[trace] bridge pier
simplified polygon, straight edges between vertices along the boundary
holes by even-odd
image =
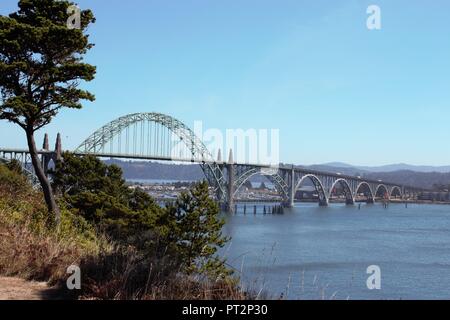
[[[41,163],[44,171],[45,175],[47,175],[50,158],[48,155],[42,155]],[[48,151],[49,151],[49,146],[48,135],[47,132],[44,136],[43,147],[42,145],[43,150]]]
[[[60,133],[58,133],[55,145],[55,149],[53,152],[49,153],[43,154],[41,158],[41,162],[44,170],[45,175],[48,176],[49,167],[50,161],[54,160],[53,161],[56,166],[57,162],[61,161],[62,157],[62,146],[61,137]],[[50,151],[49,149],[49,145],[48,136],[46,133],[44,137],[43,147],[43,151]]]
[[[354,205],[354,203],[353,199],[346,199],[346,205]]]
[[[235,171],[233,157],[232,150],[230,150],[228,163],[226,164],[228,181],[226,182],[228,183],[227,188],[227,195],[226,206],[227,212],[232,213],[236,212],[235,211],[234,190]]]
[[[288,189],[289,195],[288,193],[289,197],[283,204],[284,207],[289,208],[293,208],[294,206],[296,190],[295,179],[295,171],[293,167],[292,168],[288,173],[287,176],[289,184],[289,191]]]

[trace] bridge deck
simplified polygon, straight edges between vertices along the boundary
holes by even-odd
[[[367,179],[360,177],[353,176],[324,171],[313,170],[303,167],[290,164],[281,164],[278,166],[266,164],[252,163],[233,163],[237,165],[242,165],[264,169],[272,169],[293,170],[300,173],[306,174],[310,174],[318,176],[326,176],[368,183],[381,184],[392,187],[393,186],[400,186],[408,189],[412,191],[426,191],[428,190],[410,186],[379,180]],[[191,159],[183,158],[179,158],[160,156],[154,156],[130,154],[123,154],[99,152],[93,153],[88,153],[76,152],[73,154],[80,156],[93,155],[97,157],[104,158],[132,159],[139,160],[168,161],[189,163],[226,165],[226,162],[219,163],[216,161],[211,159],[189,158]],[[0,154],[27,154],[30,152],[25,149],[0,149]],[[42,155],[49,155],[54,153],[54,151],[44,150],[39,150],[38,153]]]

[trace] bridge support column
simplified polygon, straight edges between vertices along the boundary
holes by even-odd
[[[49,163],[51,159],[51,156],[47,155],[42,155],[41,160],[41,162],[45,175],[48,176],[48,171]],[[44,137],[43,145],[42,149],[48,151],[49,149],[49,145],[48,134],[46,133]]]
[[[235,174],[235,170],[232,151],[230,149],[229,160],[226,166],[227,170],[228,181],[227,182],[227,199],[226,206],[227,212],[232,213],[234,213],[235,209],[234,192]]]
[[[289,172],[288,174],[289,188],[289,197],[285,203],[284,201],[284,206],[288,208],[292,208],[294,207],[295,195],[296,192],[295,187],[296,187],[295,182],[295,171],[293,167]]]
[[[55,145],[55,157],[54,161],[56,166],[56,162],[61,161],[62,157],[62,146],[61,137],[60,133],[58,133]]]
[[[48,176],[49,166],[51,160],[53,160],[55,166],[59,161],[63,160],[62,159],[62,146],[61,137],[60,133],[58,133],[55,145],[55,149],[54,152],[45,154],[44,153],[41,157],[41,161],[44,172],[46,176]],[[43,150],[48,151],[49,151],[49,147],[48,136],[49,135],[45,134],[43,145]]]

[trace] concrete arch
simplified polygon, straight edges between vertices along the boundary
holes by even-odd
[[[390,193],[388,188],[384,184],[380,184],[378,185],[377,185],[374,195],[375,198],[378,193],[378,192],[380,189],[384,189],[385,193],[384,191],[385,196],[387,194],[388,197],[390,197]]]
[[[390,191],[389,195],[389,199],[390,197],[391,199],[394,192],[394,190],[398,190],[399,193],[401,198],[403,197],[402,189],[398,186],[393,186]]]
[[[319,205],[324,206],[328,205],[328,198],[322,183],[321,181],[316,175],[312,174],[305,174],[298,181],[294,190],[294,196],[298,190],[305,179],[309,178],[313,183],[317,192],[318,192],[319,196]]]
[[[331,193],[338,183],[339,184],[344,188],[344,193],[346,197],[346,204],[351,205],[349,204],[354,204],[354,198],[349,184],[346,179],[340,178],[333,183],[329,191],[328,199],[328,201],[331,196]]]
[[[358,184],[355,190],[354,198],[356,198],[357,195],[359,190],[362,186],[366,186],[369,191],[369,195],[370,193],[368,200],[369,203],[373,203],[375,199],[375,194],[374,194],[372,189],[369,183],[363,181]]]
[[[360,182],[357,186],[355,190],[355,196],[358,192],[359,190],[362,186],[367,186],[368,189],[371,196],[372,197],[374,197],[374,194],[372,189],[369,183],[368,183],[364,181],[362,182]]]

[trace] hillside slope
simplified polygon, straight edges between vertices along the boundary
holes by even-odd
[[[351,166],[335,167],[328,165],[314,165],[305,167],[310,169],[334,173],[339,173],[348,175],[365,177],[376,180],[380,179],[384,181],[430,189],[435,185],[450,185],[450,172],[420,172],[408,170],[404,170],[385,172],[373,172],[356,168]],[[108,160],[107,163],[112,163],[116,164],[122,168],[124,173],[124,177],[129,180],[137,179],[158,180],[179,180],[192,181],[204,179],[204,175],[199,165],[193,164],[179,164],[133,161]],[[260,177],[254,176],[251,181],[261,181]]]

